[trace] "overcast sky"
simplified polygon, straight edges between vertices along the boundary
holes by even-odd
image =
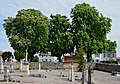
[[[73,8],[77,3],[81,3],[85,2],[90,4],[91,6],[95,6],[98,10],[100,12],[105,16],[111,18],[112,20],[112,29],[110,33],[108,35],[108,39],[112,40],[113,41],[117,41],[117,56],[120,56],[120,27],[119,29],[120,25],[120,0],[0,0],[0,50],[5,51],[12,51],[13,53],[13,49],[11,48],[4,31],[2,24],[3,24],[3,20],[8,17],[10,16],[11,17],[15,17],[15,14],[16,16],[18,10],[23,9],[33,8],[39,10],[45,15],[49,17],[52,12],[52,14],[56,14],[58,13],[64,15],[66,15],[69,19],[70,15],[70,11],[72,7]]]

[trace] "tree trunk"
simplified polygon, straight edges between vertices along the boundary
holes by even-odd
[[[87,61],[88,63],[92,61],[92,54],[89,50],[87,53]]]
[[[61,56],[58,56],[59,63],[60,62],[62,62]]]
[[[25,52],[26,56],[26,60],[25,58],[26,62],[28,62],[28,53],[26,48]]]
[[[91,84],[91,67],[90,69],[91,65],[89,65],[88,70],[88,84]]]

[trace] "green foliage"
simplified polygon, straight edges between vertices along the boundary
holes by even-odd
[[[39,60],[38,56],[34,56],[33,61],[34,62],[39,62]]]
[[[66,16],[63,16],[59,14],[55,14],[57,15],[53,15],[49,16],[51,17],[50,21],[49,34],[49,46],[50,44],[49,48],[50,46],[50,50],[53,56],[54,55],[59,57],[59,61],[60,61],[60,57],[65,53],[72,53],[70,52],[74,50],[72,50],[73,44],[73,40],[72,42],[73,36],[68,30],[70,28],[70,24],[69,21]]]
[[[46,47],[48,40],[48,31],[49,21],[47,17],[42,14],[39,10],[29,9],[21,9],[23,10],[19,10],[16,16],[16,17],[12,18],[14,17],[9,17],[3,21],[5,21],[5,23],[3,25],[6,32],[6,34],[10,42],[10,43],[14,50],[23,51],[27,50],[28,54],[31,53],[29,54],[33,53],[32,54],[38,51],[39,51],[43,52],[45,47]]]
[[[76,53],[75,54],[75,55],[79,61],[79,67],[78,65],[80,72],[82,70],[85,65],[86,61],[84,57],[85,53],[84,48],[83,50],[82,40],[80,40],[78,47],[78,49]]]
[[[21,51],[15,51],[14,54],[16,60],[20,62],[20,59],[24,59],[25,57],[25,53]]]
[[[100,53],[104,52],[104,45],[107,39],[107,33],[109,33],[111,29],[111,21],[113,21],[109,18],[105,17],[100,13],[99,12],[95,7],[88,5],[90,4],[83,3],[82,4],[78,4],[73,8],[72,8],[71,12],[72,24],[71,31],[74,35],[74,41],[73,39],[74,45],[74,46],[76,45],[78,49],[79,42],[81,38],[82,39],[83,48],[84,49],[87,56],[87,60],[89,63],[92,59],[91,55],[93,54]],[[111,44],[111,47],[114,49],[117,47]],[[108,47],[110,47],[109,45]],[[112,51],[111,49],[110,51]]]
[[[9,52],[3,52],[2,55],[3,61],[7,60],[8,62],[10,58],[11,58],[12,54],[12,53],[8,51]]]
[[[117,46],[116,41],[113,42],[109,40],[106,40],[105,45],[104,43],[105,48],[105,52],[114,53],[116,52],[116,48]]]

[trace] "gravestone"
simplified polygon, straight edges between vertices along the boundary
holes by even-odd
[[[10,73],[12,73],[14,71],[13,66],[13,62],[12,57],[11,55],[10,61],[9,70],[10,68]]]
[[[9,68],[10,67],[6,66],[4,68],[4,81],[8,82],[10,78],[10,75]]]
[[[71,81],[73,82],[75,79],[74,74],[74,70],[73,63],[71,63]]]
[[[59,67],[60,65],[60,77],[63,77],[62,69],[63,67],[63,63],[60,63]]]
[[[70,68],[68,71],[68,80],[71,80],[71,69],[70,71],[71,67],[71,64],[69,64],[69,68]]]
[[[1,56],[0,57],[0,73],[3,73],[3,60]]]
[[[71,80],[71,70],[68,70],[68,80]]]
[[[60,77],[62,77],[62,71],[60,69]]]
[[[70,70],[68,70],[68,80],[70,80],[72,82],[75,80],[74,71],[73,63],[70,63],[69,68],[70,66]]]
[[[20,70],[22,73],[23,69],[23,59],[20,59]]]
[[[28,62],[24,62],[23,64],[24,68],[24,76],[29,76],[30,74],[29,67],[29,63]]]

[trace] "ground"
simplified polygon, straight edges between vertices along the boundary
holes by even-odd
[[[2,82],[3,78],[4,80],[3,74],[0,74],[0,84],[81,84],[81,79],[80,81],[81,77],[81,72],[75,72],[75,76],[79,76],[76,78],[78,79],[73,82],[69,81],[67,76],[68,74],[68,70],[54,70],[50,71],[40,70],[42,71],[35,70],[31,70],[30,73],[33,74],[42,74],[46,76],[47,76],[47,78],[33,77],[21,77],[25,74],[22,72],[18,71],[14,71],[14,73],[11,73],[11,78],[12,76],[13,80],[18,80],[22,82],[20,83],[10,82],[6,83],[8,82]],[[94,71],[94,76],[95,84],[120,84],[120,76],[112,76],[111,73],[104,72],[98,71]],[[60,71],[62,71],[62,74],[66,77],[60,77]]]

